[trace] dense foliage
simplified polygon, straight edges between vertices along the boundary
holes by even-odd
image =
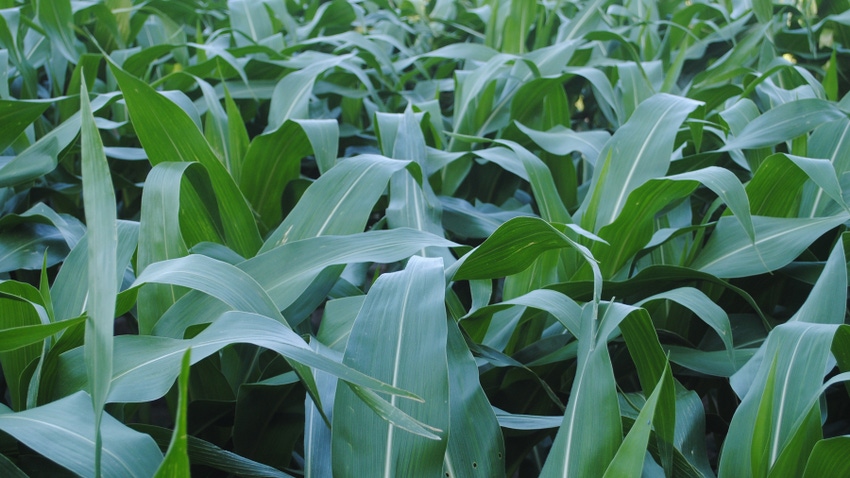
[[[668,0],[0,0],[0,354],[5,392],[0,419],[0,476],[64,476],[219,476],[733,476],[850,476],[849,327],[845,324],[850,210],[850,1]]]

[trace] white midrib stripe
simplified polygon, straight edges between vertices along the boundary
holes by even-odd
[[[255,41],[259,41],[259,38],[257,36],[256,30],[252,20],[250,11],[248,7],[248,0],[242,2],[245,12],[252,39]]]
[[[572,408],[568,424],[569,424],[567,440],[564,454],[565,458],[565,462],[562,471],[562,477],[565,478],[569,477],[570,461],[570,454],[572,445],[573,437],[575,433],[574,425],[578,407],[577,405]],[[590,360],[585,361],[585,362],[579,378],[575,393],[571,395],[577,398],[580,397],[581,390],[585,379],[587,367]]]
[[[404,293],[398,331],[398,340],[397,340],[393,366],[393,375],[391,383],[394,387],[398,388],[399,367],[401,354],[402,341],[409,295],[412,288],[412,278],[417,275],[412,269],[409,273],[408,283]],[[388,422],[388,432],[385,450],[385,459],[383,476],[389,478],[393,476],[391,468],[392,462],[392,453],[394,434],[394,426]],[[397,397],[393,394],[390,398],[390,405],[396,406]]]
[[[817,224],[818,225],[836,218],[834,217],[829,217],[815,222],[808,222],[797,227],[779,232],[768,236],[764,236],[751,243],[747,243],[747,244],[729,252],[706,264],[700,267],[699,270],[704,270],[709,267],[720,262],[749,248],[754,246],[757,248],[758,245],[777,237],[796,232],[807,227]]]
[[[631,192],[629,185],[633,177],[638,166],[639,160],[643,155],[648,145],[659,126],[663,123],[666,116],[676,105],[672,103],[660,116],[648,134],[636,156],[636,160],[631,162],[631,166],[615,203],[610,212],[611,216],[607,218],[604,224],[610,224],[616,217],[622,204],[625,200],[627,194]]]
[[[571,33],[564,40],[569,40],[573,39],[573,35],[577,32],[580,27],[590,19],[592,13],[600,7],[596,6],[594,9],[590,9],[586,10],[586,13],[583,17],[579,18],[575,28],[572,28]],[[572,26],[572,23],[569,25]]]
[[[336,212],[345,201],[346,199],[351,193],[354,188],[353,185],[361,181],[373,168],[377,166],[377,163],[372,163],[362,172],[352,184],[352,188],[351,186],[336,203],[335,207],[330,212],[324,223],[320,227],[315,234],[317,236],[323,235],[324,231],[327,227],[330,221],[334,216]]]
[[[37,423],[66,433],[71,436],[76,438],[83,442],[90,444],[94,447],[95,443],[94,441],[67,428],[63,428],[42,420],[38,420],[31,418],[18,416],[11,414],[5,414],[3,417],[4,420],[21,420],[21,421]],[[138,476],[129,465],[108,448],[102,448],[103,452],[111,457],[125,469],[129,476]]]
[[[841,135],[841,139],[837,142],[836,147],[832,155],[829,159],[830,163],[834,166],[838,153],[842,150],[841,146],[850,130],[850,122],[848,122],[845,127]],[[815,217],[816,212],[821,201],[824,191],[822,188],[818,187],[814,201],[811,209],[809,212],[809,217]]]
[[[773,435],[771,451],[769,463],[772,465],[775,461],[779,452],[780,433],[782,422],[781,418],[784,411],[789,383],[789,378],[791,371],[793,362],[798,352],[800,346],[806,333],[815,326],[811,325],[801,332],[798,337],[795,347],[788,360],[789,365],[786,371],[782,391],[780,395],[780,402],[777,414],[777,424]]]

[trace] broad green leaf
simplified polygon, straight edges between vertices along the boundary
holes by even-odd
[[[539,129],[547,129],[570,124],[570,105],[563,87],[563,82],[560,77],[534,79],[522,84],[513,95],[510,102],[510,118],[516,124],[524,123]]]
[[[794,321],[779,326],[772,330],[763,346],[764,352],[758,371],[752,379],[750,386],[731,422],[729,433],[723,447],[719,469],[720,474],[732,473],[737,476],[750,476],[754,461],[763,469],[769,469],[775,462],[791,436],[794,424],[801,418],[808,415],[819,392],[829,355],[829,347],[835,333],[836,325],[816,324]],[[773,393],[773,403],[771,417],[772,428],[767,441],[767,454],[763,457],[758,456],[759,451],[752,448],[752,433],[756,425],[759,406],[768,384],[769,369],[775,361],[776,381]]]
[[[337,146],[338,126],[336,122],[331,120],[303,120],[293,121],[287,120],[277,129],[255,137],[249,145],[242,164],[239,185],[261,220],[267,230],[276,227],[282,219],[281,200],[287,183],[298,178],[302,159],[312,153],[317,159],[325,164],[332,163],[335,158]]]
[[[444,301],[445,279],[441,259],[424,259],[414,256],[402,272],[382,275],[372,287],[354,324],[343,359],[343,363],[397,387],[408,389],[424,398],[424,403],[400,402],[393,396],[389,402],[415,419],[439,430],[437,440],[411,434],[371,413],[351,389],[337,389],[334,407],[332,453],[334,472],[344,476],[393,476],[413,473],[442,474],[449,422],[449,380],[446,362],[446,319]]]
[[[48,262],[48,266],[52,266],[61,261],[67,253],[68,249],[63,236],[60,231],[53,227],[46,225],[34,223],[28,223],[7,231],[0,233],[0,271],[7,272],[22,269],[39,270],[46,255]]]
[[[652,237],[656,215],[664,208],[676,201],[688,196],[696,189],[697,184],[689,180],[679,181],[666,179],[651,179],[631,193],[622,211],[614,222],[600,229],[599,236],[608,243],[596,243],[591,246],[591,251],[600,262],[600,267],[605,278],[615,277],[650,241]],[[581,277],[585,271],[579,270],[575,278]]]
[[[547,131],[537,131],[517,123],[517,127],[543,149],[553,154],[563,156],[575,151],[581,152],[591,165],[595,164],[600,153],[611,136],[607,131],[583,131],[577,132],[558,125]]]
[[[657,385],[645,403],[634,423],[614,457],[611,461],[603,476],[610,476],[621,477],[632,476],[636,477],[641,476],[640,470],[642,470],[654,417],[660,396],[664,387],[672,388],[672,374],[667,366]]]
[[[135,129],[152,164],[157,164],[164,161],[198,161],[206,167],[218,200],[218,206],[221,213],[226,242],[237,252],[245,256],[253,256],[259,248],[261,241],[255,222],[244,197],[227,171],[206,140],[189,118],[177,105],[144,83],[111,64],[111,71],[118,79]]]
[[[51,288],[51,295],[53,299],[56,321],[62,321],[83,315],[86,309],[88,290],[88,265],[87,261],[89,234],[81,238],[74,249],[68,255],[58,273]],[[115,272],[116,282],[122,279],[123,274],[137,248],[139,231],[139,223],[119,220],[117,224],[118,238],[118,251]]]
[[[0,166],[0,187],[14,186],[32,181],[54,170],[57,166],[59,153],[70,145],[77,137],[81,126],[81,113],[78,112],[40,138],[11,160]],[[91,112],[97,112],[115,100],[118,93],[101,94],[91,102]]]
[[[437,441],[441,439],[437,433],[443,432],[442,430],[432,427],[410,416],[399,408],[388,402],[375,392],[360,387],[356,385],[349,384],[349,389],[381,419],[400,430],[406,431],[425,439]]]
[[[68,214],[62,213],[58,213],[43,203],[38,203],[23,213],[17,214],[7,214],[0,218],[0,227],[7,227],[20,224],[34,223],[50,225],[54,226],[63,237],[68,247],[73,248],[85,233],[85,226],[80,220]]]
[[[615,455],[623,437],[614,373],[607,347],[604,342],[600,345],[596,338],[596,316],[594,308],[585,307],[581,322],[581,333],[579,337],[578,362],[566,412],[541,473],[541,477],[601,476]]]
[[[181,357],[187,348],[192,347],[192,362],[196,363],[230,344],[239,343],[249,343],[272,350],[296,362],[322,370],[351,383],[402,397],[418,399],[417,395],[372,378],[311,350],[302,338],[275,320],[255,314],[235,311],[225,313],[193,339],[181,340],[162,337],[124,335],[116,337],[116,349],[122,350],[121,354],[114,356],[114,372],[109,402],[137,403],[155,400],[165,395],[179,374]],[[65,353],[60,361],[59,374],[62,378],[55,385],[55,395],[62,396],[76,391],[85,386],[85,373],[80,367],[80,348]],[[144,383],[145,387],[139,387],[138,383]]]
[[[500,409],[493,407],[496,416],[500,426],[504,428],[515,430],[535,430],[551,428],[558,428],[563,421],[563,417],[559,416],[541,416],[517,414],[512,414]]]
[[[257,43],[274,33],[272,23],[267,10],[263,7],[262,3],[253,5],[249,2],[245,0],[228,0],[227,4],[232,27],[245,35],[235,35],[236,45],[243,46],[251,42]]]
[[[40,24],[45,30],[54,50],[58,51],[69,62],[74,63],[78,60],[79,52],[76,47],[73,26],[72,4],[70,0],[57,0],[45,1],[42,0],[35,2],[37,14]]]
[[[764,24],[770,22],[773,16],[773,9],[772,0],[752,0],[752,6],[753,12],[760,23]]]
[[[85,85],[84,87],[91,91],[95,85],[95,75],[91,75],[83,81],[83,74],[85,71],[92,72],[98,71],[102,57],[100,54],[83,54],[74,60],[76,63],[65,93],[67,95],[79,95],[81,86]],[[66,119],[73,115],[80,107],[79,99],[73,98],[59,104],[59,118]]]
[[[91,406],[92,399],[82,391],[37,408],[16,413],[0,414],[0,429],[21,441],[25,445],[69,470],[81,476],[96,476],[95,457],[95,418]],[[162,454],[149,436],[132,430],[105,413],[100,423],[103,440],[103,450],[100,470],[104,476],[122,476],[144,478],[152,476],[162,460]]]
[[[589,250],[571,239],[547,222],[535,217],[517,217],[500,226],[494,234],[483,243],[465,256],[446,272],[455,280],[499,278],[525,270],[545,251],[570,247],[576,249],[593,268],[594,280],[594,300],[598,300],[601,290],[601,274],[597,265]]]
[[[821,124],[840,119],[846,118],[846,114],[830,103],[820,99],[803,99],[776,106],[750,122],[732,139],[728,141],[719,151],[727,151],[739,149],[752,149],[771,146],[807,133]]]
[[[22,329],[31,331],[47,324],[49,320],[45,310],[39,303],[38,293],[29,285],[14,281],[5,281],[0,284],[0,305],[4,313],[0,317],[3,329],[10,330],[3,335],[8,335],[13,331]],[[26,408],[26,398],[28,391],[26,372],[27,367],[43,353],[43,349],[40,338],[32,341],[24,339],[18,342],[18,337],[8,337],[14,341],[10,345],[16,346],[0,353],[0,359],[7,382],[12,408],[17,411]],[[21,346],[21,342],[29,342],[29,344]]]
[[[776,371],[776,359],[771,362],[765,383],[764,391],[759,402],[756,413],[753,429],[751,459],[751,471],[753,476],[765,476],[770,468],[769,456],[770,436],[773,429],[772,423],[773,413]]]
[[[341,161],[309,187],[295,207],[281,224],[266,240],[260,252],[266,252],[285,243],[324,235],[352,234],[363,231],[371,212],[370,206],[375,204],[384,191],[392,174],[404,168],[411,168],[418,173],[419,168],[408,162],[395,160],[375,155],[362,155]]]
[[[406,167],[420,180],[421,171],[417,163],[395,160],[375,155],[361,155],[338,163],[305,191],[301,199],[282,223],[266,240],[261,252],[265,252],[281,244],[292,241],[330,234],[349,234],[363,231],[371,213],[371,209],[363,206],[367,204],[375,204],[383,193],[392,174]],[[328,294],[342,271],[340,266],[323,271],[320,276],[314,276],[315,282],[298,301],[290,302],[285,315],[294,322],[303,321],[321,302]]]
[[[477,309],[462,319],[465,320],[474,320],[488,317],[493,315],[497,312],[514,306],[529,307],[545,311],[554,316],[573,336],[578,336],[580,328],[581,307],[567,296],[558,292],[545,289],[536,289],[522,296]]]
[[[193,203],[183,205],[180,186],[194,163],[184,163],[164,162],[155,166],[148,175],[143,192],[139,233],[140,237],[136,265],[137,273],[142,273],[146,267],[156,262],[182,257],[188,254],[179,216],[181,209],[185,209],[195,219],[188,224],[203,230],[197,236],[206,236],[210,221],[205,221],[205,207],[201,204],[201,210],[192,209]],[[153,284],[140,288],[137,309],[140,334],[149,334],[158,318],[186,292],[174,286]],[[197,235],[188,231],[186,236],[192,237]],[[196,164],[194,169],[203,168]]]
[[[530,184],[542,218],[548,221],[568,224],[573,222],[571,217],[561,200],[549,169],[544,162],[520,145],[511,141],[502,140],[498,143],[510,148],[520,162]]]
[[[657,94],[641,104],[626,124],[617,130],[600,154],[601,162],[597,162],[586,198],[580,207],[581,225],[586,229],[594,232],[606,225],[611,224],[623,208],[630,193],[648,180],[664,175],[668,169],[678,128],[690,112],[698,106],[698,102],[665,94]]]
[[[47,102],[41,101],[19,101],[2,99],[0,102],[0,121],[4,126],[0,134],[0,152],[5,151],[25,129],[44,113],[44,111],[51,105]]]
[[[847,152],[850,145],[850,119],[845,118],[827,123],[814,130],[810,138],[808,155],[812,158],[819,158],[828,159],[839,178],[850,169],[850,156]],[[826,191],[821,185],[820,188],[810,187],[805,188],[801,208],[801,215],[812,217],[819,215],[823,212],[826,201]]]
[[[800,206],[800,194],[806,181],[806,175],[804,171],[789,162],[787,156],[783,154],[774,154],[764,159],[759,166],[751,180],[747,185],[747,193],[750,200],[752,215],[779,217],[797,217],[797,207],[803,210],[818,207],[814,205],[808,206]],[[815,217],[815,215],[803,213],[803,217]],[[812,195],[821,193],[812,191]]]
[[[520,54],[525,53],[527,48],[526,41],[531,26],[535,20],[538,5],[534,2],[510,2],[510,13],[505,20],[501,48],[501,52]]]
[[[86,308],[88,315],[85,338],[85,354],[89,391],[93,400],[95,425],[95,474],[100,477],[102,444],[100,430],[101,418],[111,382],[115,307],[118,290],[117,261],[118,237],[114,187],[99,132],[96,127],[86,89],[81,87],[82,169],[83,197],[88,233],[88,270],[98,272],[88,274],[88,298]]]
[[[350,58],[350,55],[340,55],[316,63],[287,75],[276,85],[272,94],[267,132],[277,130],[288,120],[300,120],[309,118],[308,109],[308,102],[318,76],[327,70],[335,67]]]
[[[187,348],[183,356],[178,385],[179,394],[177,416],[172,438],[163,461],[155,473],[154,478],[184,477],[190,475],[188,444],[187,418],[191,348]]]
[[[316,338],[323,344],[341,354],[343,353],[354,321],[363,305],[365,299],[365,295],[356,295],[351,297],[344,297],[327,301],[325,305],[322,318]]]
[[[655,300],[669,300],[677,303],[691,310],[717,333],[726,348],[730,362],[734,365],[732,327],[726,312],[701,291],[690,287],[682,287],[657,294],[636,303],[638,307]]]
[[[755,354],[758,349],[752,348],[737,349],[733,350],[731,360],[727,350],[717,350],[707,351],[685,347],[670,345],[665,345],[664,350],[669,353],[671,362],[697,372],[709,375],[728,378],[733,375],[745,365]]]
[[[488,115],[491,109],[488,105],[492,105],[495,94],[495,81],[502,73],[508,69],[507,63],[511,56],[506,54],[499,54],[494,56],[478,68],[472,71],[463,70],[456,73],[455,104],[453,111],[453,133],[458,134],[478,134],[480,125],[485,119],[476,119],[476,112],[479,110]],[[452,138],[448,148],[451,152],[456,139]]]
[[[823,438],[822,427],[821,408],[817,402],[824,398],[825,391],[833,385],[842,382],[847,386],[850,375],[846,372],[834,376],[821,387],[817,395],[810,397],[808,414],[798,419],[793,426],[794,430],[790,435],[786,445],[779,455],[770,471],[769,477],[775,477],[792,474],[802,476],[807,465],[805,457],[810,457],[814,449]]]
[[[704,249],[700,252],[691,267],[699,271],[725,278],[733,278],[759,274],[775,270],[791,262],[809,245],[826,232],[847,220],[847,214],[838,216],[808,219],[800,218],[774,218],[758,216],[753,217],[756,235],[755,244],[748,239],[739,222],[729,217],[721,217]]]
[[[843,302],[833,299],[842,295],[847,286],[846,259],[842,238],[833,249],[825,267],[806,300],[788,322],[838,325],[844,323],[845,309]],[[734,375],[730,378],[730,384],[739,396],[745,396],[750,388],[755,376],[765,357],[765,348],[763,345],[753,358]]]
[[[408,170],[403,170],[396,173],[391,177],[389,187],[389,204],[386,211],[389,228],[407,227],[428,232],[440,236],[444,234],[441,220],[442,208],[428,181],[423,181],[420,185]],[[384,125],[388,128],[395,126],[397,130],[391,152],[393,158],[417,162],[425,170],[424,165],[427,156],[425,140],[410,103],[396,125]],[[446,262],[453,261],[454,257],[446,251],[428,251],[423,249],[419,254],[423,256],[443,257]],[[381,122],[379,117],[378,126]]]
[[[500,226],[506,221],[519,216],[529,216],[533,215],[529,207],[513,210],[507,210],[499,208],[491,204],[478,204],[474,206],[464,200],[446,196],[439,196],[443,211],[443,228],[463,238],[479,238],[484,239],[488,237]]]
[[[443,468],[444,472],[452,477],[470,476],[476,473],[490,477],[505,476],[505,457],[504,440],[495,414],[479,382],[478,369],[455,321],[449,318],[448,325],[447,358],[449,378],[449,397],[450,417],[448,442]]]
[[[844,436],[840,436],[819,441],[813,449],[809,457],[804,474],[804,478],[813,478],[832,475],[836,476],[845,475],[850,473],[850,466],[845,459],[850,443],[850,437]]]
[[[345,236],[326,236],[287,243],[237,265],[251,279],[261,286],[272,300],[277,310],[283,310],[297,300],[326,267],[351,263],[368,262],[379,262],[388,263],[406,259],[424,247],[434,246],[449,247],[455,244],[431,234],[409,229],[385,230]],[[192,325],[209,322],[229,308],[219,301],[198,292],[191,292],[174,305],[155,326],[154,334],[181,338],[185,329]],[[286,273],[281,273],[280,264],[287,264]]]
[[[79,324],[85,321],[86,317],[77,317],[79,318],[45,324],[29,325],[0,329],[0,351],[5,352],[12,351],[28,345],[39,343],[45,339],[54,335],[62,331],[71,326]]]
[[[653,95],[656,91],[654,83],[660,86],[660,81],[654,82],[651,80],[655,79],[660,80],[661,72],[661,62],[659,61],[640,63],[632,61],[622,63],[617,66],[619,77],[619,88],[622,93],[622,98],[626,120],[627,120],[641,103]]]
[[[225,109],[227,117],[227,124],[228,128],[227,137],[228,152],[227,154],[230,173],[238,183],[240,179],[243,161],[250,142],[243,118],[226,85],[223,85],[225,100]]]
[[[131,287],[138,287],[147,283],[158,283],[185,287],[203,292],[236,310],[255,313],[276,319],[284,325],[288,325],[280,314],[278,309],[260,285],[242,270],[234,266],[203,255],[192,254],[184,257],[154,263],[148,266],[137,278]]]
[[[626,343],[640,381],[644,396],[661,383],[669,372],[670,365],[659,342],[658,334],[651,319],[644,309],[613,303],[609,303],[604,317],[609,323],[604,325],[600,333],[601,338],[607,337],[611,327],[618,326]],[[660,464],[668,474],[674,469],[675,446],[681,446],[682,441],[677,434],[677,417],[683,413],[678,410],[678,402],[674,386],[676,382],[672,378],[663,386],[658,398],[659,407],[653,415],[652,420],[655,433],[654,447]]]
[[[439,58],[480,62],[485,62],[499,53],[499,52],[490,47],[480,43],[452,43],[431,51],[399,60],[394,64],[394,68],[399,71],[424,58]]]
[[[611,0],[587,0],[576,15],[567,22],[561,24],[557,34],[558,41],[576,39],[580,38],[587,33],[594,30],[602,21],[602,13]]]
[[[712,284],[733,292],[746,302],[761,318],[765,317],[758,304],[748,292],[710,274],[705,273],[686,267],[663,265],[655,265],[642,270],[633,277],[622,281],[603,281],[603,290],[605,298],[613,297],[632,298],[636,301],[645,298],[649,295],[659,293],[679,287],[683,281],[697,281],[707,284]],[[576,300],[588,301],[592,298],[595,285],[592,280],[569,282],[549,285],[545,288],[556,290]]]
[[[292,475],[282,472],[274,468],[248,459],[218,447],[211,443],[190,435],[187,438],[187,450],[191,464],[204,466],[245,477],[270,478],[291,478]],[[132,424],[131,428],[151,436],[161,448],[166,448],[170,444],[173,431],[152,425]]]
[[[307,397],[305,404],[304,450],[305,462],[304,477],[309,478],[318,478],[332,473],[332,464],[330,459],[332,434],[330,428],[312,400]],[[321,399],[323,404],[333,404],[338,383],[335,377],[325,372],[313,369],[314,374]],[[336,349],[330,351],[318,341],[311,341],[312,348],[338,361],[342,361],[342,351],[335,355]],[[326,412],[327,418],[332,422],[334,409],[328,406]],[[326,314],[321,326],[325,327]]]

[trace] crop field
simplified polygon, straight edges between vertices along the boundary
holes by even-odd
[[[850,188],[850,0],[0,0],[0,476],[5,477],[545,477],[850,477],[850,328],[847,317]]]

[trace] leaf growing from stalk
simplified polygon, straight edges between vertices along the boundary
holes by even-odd
[[[639,477],[642,471],[653,420],[662,390],[666,387],[670,389],[671,394],[674,381],[668,365],[664,371],[657,385],[641,410],[635,422],[605,472],[604,477],[624,477],[628,476]]]
[[[15,413],[0,414],[0,428],[40,454],[81,476],[95,476],[95,417],[92,411],[91,398],[83,391],[37,408]],[[162,460],[162,454],[152,439],[147,435],[131,430],[108,414],[104,414],[101,423],[101,431],[103,438],[103,452],[100,470],[104,476],[120,476],[146,478],[152,476]]]
[[[640,104],[627,123],[617,130],[601,153],[594,172],[586,198],[580,207],[581,225],[586,229],[594,232],[613,222],[622,210],[630,193],[648,180],[663,176],[668,169],[678,128],[690,112],[699,105],[696,101],[665,94],[656,94]]]
[[[102,445],[100,430],[101,418],[111,382],[112,370],[113,337],[116,297],[118,292],[117,261],[118,240],[116,202],[114,188],[99,132],[95,124],[87,92],[84,85],[81,89],[82,167],[83,199],[88,232],[88,317],[85,334],[85,352],[89,389],[93,401],[95,426],[95,474],[100,476],[101,450]]]
[[[136,79],[110,62],[111,70],[121,87],[134,127],[151,162],[155,165],[164,161],[198,161],[206,167],[216,194],[222,217],[226,242],[242,256],[254,256],[261,244],[261,239],[247,202],[223,164],[191,119],[179,106],[142,81]]]
[[[153,478],[177,478],[190,476],[190,471],[187,439],[188,435],[187,426],[189,380],[191,351],[189,347],[183,355],[181,369],[178,381],[178,401],[177,416],[171,442],[163,461]]]
[[[622,439],[622,427],[614,373],[606,343],[599,344],[596,339],[597,316],[594,309],[586,305],[581,322],[582,326],[579,341],[578,361],[575,378],[572,385],[567,409],[541,474],[542,478],[578,476],[601,476],[614,457]]]

